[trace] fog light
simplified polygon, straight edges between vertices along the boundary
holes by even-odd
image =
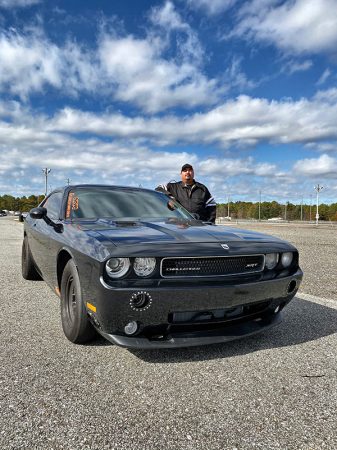
[[[124,330],[127,335],[131,335],[135,334],[138,330],[138,323],[136,321],[132,321],[125,326]]]
[[[276,314],[279,312],[280,308],[280,306],[277,306],[274,311],[275,315]]]

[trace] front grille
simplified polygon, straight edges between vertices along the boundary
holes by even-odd
[[[242,256],[218,257],[193,257],[171,258],[164,258],[161,263],[161,276],[166,278],[179,277],[199,277],[222,276],[226,276],[251,273],[259,272],[263,270],[264,266],[264,255],[240,255]]]

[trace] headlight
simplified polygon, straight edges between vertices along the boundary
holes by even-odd
[[[270,253],[265,255],[265,267],[270,270],[272,270],[277,265],[279,258],[279,254],[277,253]]]
[[[289,267],[291,265],[293,258],[293,253],[291,252],[286,252],[282,254],[281,258],[281,262],[283,267]]]
[[[147,257],[145,258],[135,258],[134,263],[134,270],[136,274],[137,275],[141,277],[145,277],[150,275],[155,269],[156,265],[156,258]]]
[[[112,278],[119,278],[126,274],[128,271],[130,266],[130,262],[129,258],[110,258],[106,263],[105,267],[106,269],[107,275]]]

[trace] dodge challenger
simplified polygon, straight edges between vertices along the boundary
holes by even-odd
[[[114,344],[130,348],[158,348],[183,347],[224,342],[258,333],[281,322],[282,311],[295,295],[300,285],[303,274],[299,266],[299,257],[297,249],[287,242],[264,234],[205,223],[189,213],[173,199],[162,193],[140,188],[98,185],[75,185],[57,189],[48,195],[38,207],[32,209],[24,221],[24,235],[22,249],[22,276],[28,280],[43,279],[60,299],[60,315],[64,334],[72,343],[84,343],[94,339],[99,334]]]

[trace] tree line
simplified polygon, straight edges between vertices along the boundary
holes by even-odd
[[[0,196],[0,209],[3,210],[14,211],[27,212],[31,209],[37,206],[43,200],[44,196],[43,194],[38,196],[34,195],[30,195],[29,197],[24,196],[22,197],[16,197],[9,195]]]
[[[229,215],[234,219],[245,219],[266,220],[279,217],[285,220],[305,220],[303,221],[315,220],[316,212],[316,205],[309,205],[305,204],[301,205],[290,203],[281,204],[275,201],[267,202],[261,202],[260,206],[258,202],[249,202],[237,201],[229,203]],[[337,221],[337,203],[327,204],[323,203],[319,205],[319,220],[332,221]],[[228,204],[217,204],[217,217],[226,217],[228,214]]]
[[[229,215],[234,219],[257,219],[266,220],[271,218],[280,217],[286,220],[315,220],[316,210],[316,205],[306,205],[308,204],[299,205],[288,202],[285,204],[281,204],[275,201],[258,203],[250,202],[237,201],[229,203]],[[4,195],[0,197],[0,209],[5,210],[26,212],[35,207],[43,200],[44,195],[33,195],[20,197],[16,197],[9,195]],[[337,221],[337,203],[327,204],[321,203],[319,207],[320,220],[331,221]],[[217,217],[226,217],[228,214],[228,203],[223,204],[217,204]]]

